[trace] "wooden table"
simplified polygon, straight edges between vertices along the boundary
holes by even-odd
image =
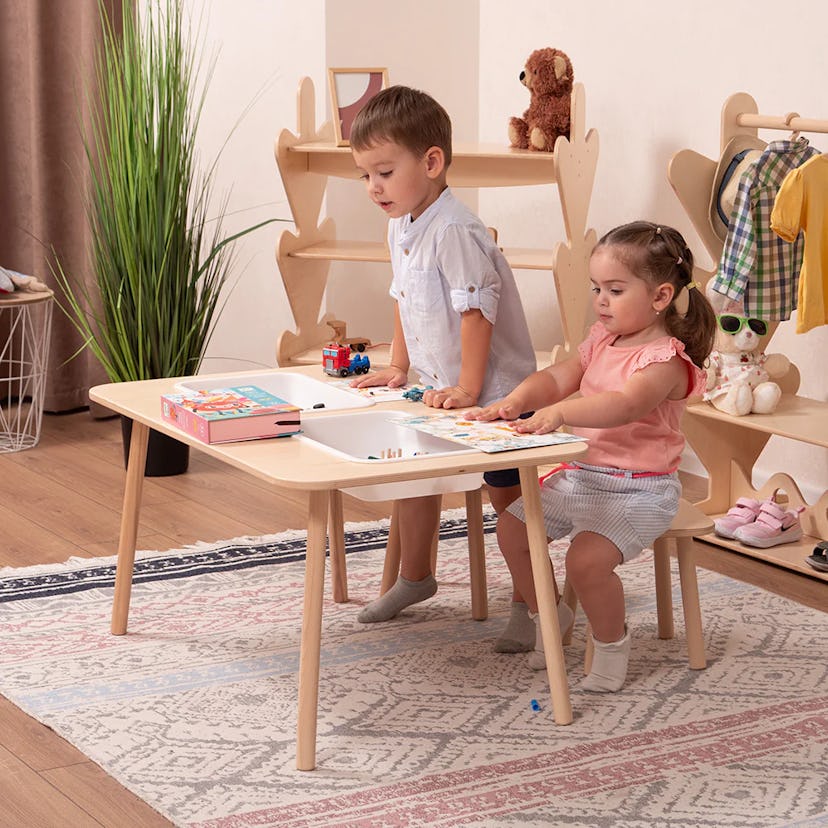
[[[173,392],[178,378],[105,384],[89,390],[91,400],[133,420],[120,532],[111,628],[113,635],[126,634],[147,444],[150,427],[281,488],[304,490],[310,494],[298,693],[297,769],[314,770],[315,755],[327,519],[331,493],[344,488],[518,467],[525,505],[532,566],[536,585],[555,723],[571,724],[572,716],[559,627],[538,485],[538,466],[575,459],[585,453],[587,444],[579,442],[493,454],[477,452],[440,456],[424,456],[391,463],[360,463],[336,456],[308,441],[289,438],[210,445],[203,443],[161,419],[160,395]],[[424,405],[401,401],[357,410],[402,410],[411,415],[427,409]],[[319,367],[283,369],[319,377]],[[331,412],[325,416],[348,416],[348,412]],[[246,373],[238,373],[240,383]]]

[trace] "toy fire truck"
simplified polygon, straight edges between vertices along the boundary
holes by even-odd
[[[370,368],[369,358],[357,352],[353,354],[348,346],[332,343],[322,349],[322,366],[325,373],[332,376],[346,377],[353,374],[366,374]]]

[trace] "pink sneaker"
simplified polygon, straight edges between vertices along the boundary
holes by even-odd
[[[723,516],[714,521],[714,530],[717,535],[731,539],[735,538],[735,531],[739,528],[753,523],[759,514],[762,503],[754,499],[741,497],[737,500],[735,505]]]
[[[750,546],[764,548],[799,540],[803,534],[798,516],[804,510],[804,506],[793,510],[784,510],[772,500],[762,502],[759,514],[754,522],[740,527],[735,530],[733,537],[743,543]]]

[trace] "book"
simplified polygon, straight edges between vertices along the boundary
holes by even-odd
[[[489,453],[583,441],[587,438],[558,431],[542,434],[518,433],[514,428],[515,422],[501,420],[486,422],[465,419],[461,413],[430,414],[402,418],[394,422]]]
[[[231,387],[162,395],[161,399],[162,417],[205,443],[218,443],[286,436],[301,431],[300,408],[254,385]]]

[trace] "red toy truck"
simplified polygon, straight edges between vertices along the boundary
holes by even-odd
[[[322,365],[325,373],[332,376],[346,377],[352,374],[366,374],[370,368],[369,358],[357,352],[352,355],[350,348],[345,346],[332,343],[322,349]]]

